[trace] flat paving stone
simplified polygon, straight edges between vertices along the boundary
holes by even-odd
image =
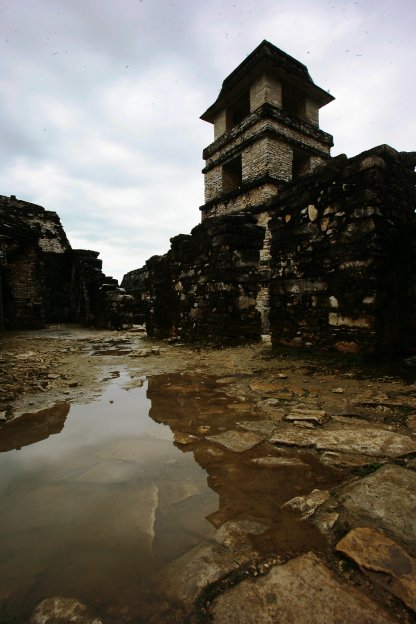
[[[255,433],[247,431],[241,431],[232,430],[213,436],[207,436],[205,439],[209,441],[214,442],[234,452],[243,452],[252,448],[262,442],[263,438]]]
[[[269,420],[242,421],[237,423],[240,427],[246,431],[251,431],[261,436],[265,439],[270,437],[275,433],[277,425],[276,421],[268,419]]]
[[[314,429],[303,430],[288,428],[277,431],[270,439],[270,443],[301,447],[314,447],[318,450],[326,451],[330,450],[342,452],[353,453],[382,457],[397,458],[411,453],[416,452],[416,439],[382,428],[372,427],[367,428],[348,425],[342,428]]]
[[[309,422],[316,425],[322,425],[326,423],[330,418],[325,410],[309,409],[304,407],[302,408],[293,408],[287,416],[285,416],[284,420],[290,422],[303,422],[301,421]]]
[[[353,527],[369,526],[387,532],[390,536],[416,548],[416,475],[414,471],[391,464],[386,464],[375,472],[344,488],[336,498],[340,515]]]
[[[371,578],[385,587],[414,611],[416,611],[416,559],[412,557],[396,542],[388,537],[383,532],[364,527],[351,530],[337,545],[335,549],[344,554],[354,561],[365,571],[371,571],[382,574],[372,574]],[[388,578],[386,583],[386,574]]]
[[[166,566],[160,575],[159,583],[165,595],[190,609],[200,593],[211,583],[218,581],[221,577],[233,571],[238,570],[241,565],[255,558],[256,554],[250,542],[249,534],[262,534],[268,527],[261,523],[253,521],[241,520],[243,521],[230,521],[217,530],[211,543],[202,542],[191,550]]]
[[[286,565],[275,566],[266,576],[246,580],[219,596],[213,603],[212,612],[214,624],[276,624],[292,624],[296,623],[311,624],[394,624],[395,620],[366,596],[353,587],[340,582],[315,554],[308,553],[289,561]]]
[[[251,462],[261,467],[273,469],[275,468],[288,467],[309,468],[308,464],[304,462],[300,459],[295,457],[281,457],[268,456],[252,459]]]

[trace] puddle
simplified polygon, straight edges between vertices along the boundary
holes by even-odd
[[[115,601],[136,602],[138,581],[212,534],[214,529],[204,517],[218,509],[218,497],[207,485],[207,474],[191,457],[172,445],[173,436],[169,427],[155,422],[148,417],[150,402],[146,396],[147,382],[140,388],[123,390],[123,385],[129,379],[125,373],[112,382],[100,400],[90,405],[72,406],[61,404],[52,409],[25,416],[2,429],[1,438],[3,452],[0,456],[0,597],[4,600],[9,593],[9,612],[22,616],[23,603],[28,610],[45,596],[64,595],[80,597],[90,603],[110,604]]]
[[[340,473],[321,466],[311,455],[296,454],[308,466],[284,466],[276,470],[265,469],[252,462],[254,458],[280,453],[263,442],[239,454],[204,438],[235,427],[239,415],[238,404],[214,378],[189,374],[159,375],[142,380],[142,387],[129,387],[136,382],[122,369],[110,382],[99,401],[81,406],[59,403],[55,408],[27,415],[3,427],[0,436],[0,602],[0,621],[23,621],[43,598],[56,595],[75,597],[90,605],[107,622],[140,622],[145,594],[153,592],[150,579],[167,564],[201,543],[211,540],[215,530],[230,520],[260,520],[268,529],[254,539],[260,552],[301,552],[307,549],[326,547],[319,533],[308,524],[296,522],[290,513],[279,510],[282,503],[296,495],[334,485]],[[244,405],[244,420],[256,417]],[[117,621],[107,617],[117,612]]]

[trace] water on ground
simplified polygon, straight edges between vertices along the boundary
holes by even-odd
[[[52,408],[24,416],[3,426],[0,448],[0,599],[4,601],[2,617],[5,622],[21,622],[43,598],[56,595],[77,597],[105,617],[117,612],[117,622],[138,622],[142,620],[145,601],[154,599],[158,591],[152,580],[163,567],[200,543],[212,540],[215,530],[230,520],[255,519],[268,528],[257,540],[256,547],[265,552],[292,553],[326,548],[322,536],[309,525],[295,521],[293,516],[280,510],[282,503],[299,494],[332,486],[337,482],[337,473],[314,460],[312,456],[297,454],[308,464],[269,470],[252,463],[252,458],[273,454],[274,450],[263,443],[242,453],[229,450],[205,438],[235,427],[236,407],[214,377],[177,373],[130,379],[127,369],[113,374],[105,391],[99,399],[85,406],[60,402]]]

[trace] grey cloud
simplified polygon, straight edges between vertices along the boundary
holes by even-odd
[[[110,273],[118,273],[138,267],[148,256],[168,250],[170,236],[190,230],[199,220],[198,206],[203,202],[202,150],[212,139],[212,128],[197,118],[217,97],[223,78],[265,37],[308,65],[316,84],[330,89],[337,99],[322,112],[322,128],[334,134],[336,145],[334,152],[347,151],[350,155],[386,140],[399,149],[414,149],[413,79],[415,3],[410,1],[368,0],[364,3],[328,0],[241,0],[237,2],[188,0],[16,0],[0,5],[0,56],[1,60],[0,121],[0,193],[13,193],[57,211],[70,235],[94,248],[101,244],[112,256],[103,260]]]

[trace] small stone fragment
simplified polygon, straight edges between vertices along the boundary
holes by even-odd
[[[322,491],[318,489],[314,489],[310,494],[296,497],[288,501],[281,506],[281,509],[287,509],[301,513],[301,519],[305,519],[314,514],[317,508],[330,498],[330,494],[327,490]]]
[[[334,389],[333,388],[332,393],[340,394],[343,394],[344,393],[344,389],[340,387]]]
[[[364,455],[349,453],[341,453],[333,451],[324,451],[319,457],[319,461],[323,464],[343,469],[347,469],[367,466],[371,464],[375,466],[379,465],[380,459],[375,457],[374,458]]]
[[[197,432],[200,434],[204,434],[203,435],[207,433],[211,430],[211,426],[207,425],[201,425],[197,428]]]
[[[263,533],[267,530],[267,526],[257,521],[245,520],[239,520],[237,521],[229,521],[222,525],[216,532],[214,537],[217,542],[228,548],[241,549],[245,544],[250,545],[249,539],[246,537],[249,535],[258,535]]]
[[[328,414],[323,410],[318,410],[303,408],[295,408],[290,411],[290,413],[283,419],[289,422],[293,422],[295,421],[299,422],[303,421],[319,425],[322,425],[329,420]]]
[[[285,457],[268,456],[252,459],[251,462],[261,467],[268,468],[291,467],[308,467],[308,464],[299,459],[295,457]]]
[[[311,222],[315,222],[318,217],[319,213],[316,207],[312,204],[311,204],[309,205],[308,206],[308,216]]]
[[[72,598],[60,597],[54,597],[43,600],[36,608],[30,620],[29,624],[59,624],[63,623],[80,624],[102,624],[101,620],[90,615],[86,606],[77,600]]]
[[[181,445],[187,445],[192,443],[198,440],[197,436],[181,432],[175,431],[174,434],[174,442]]]
[[[264,440],[264,439],[255,433],[247,431],[238,431],[232,430],[217,435],[206,437],[206,440],[214,442],[234,452],[243,452],[252,448]]]
[[[339,518],[339,513],[335,512],[329,512],[325,513],[318,513],[313,521],[315,525],[322,533],[326,534],[330,532]]]

